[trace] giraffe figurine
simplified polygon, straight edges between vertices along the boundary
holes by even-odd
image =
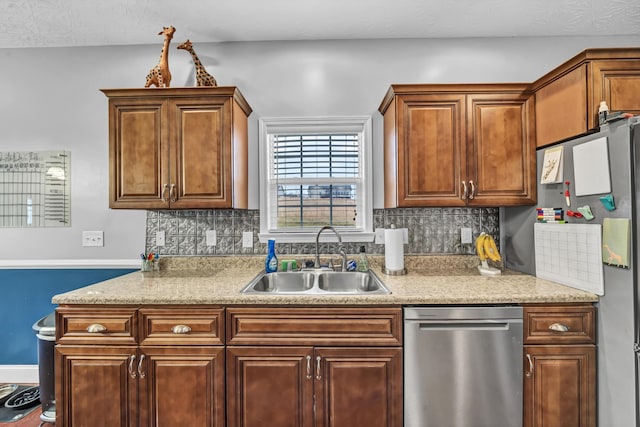
[[[215,78],[207,72],[196,54],[192,46],[192,42],[190,40],[186,40],[186,41],[178,46],[177,45],[177,49],[182,49],[188,51],[191,55],[193,59],[195,67],[196,75],[196,86],[218,86]]]
[[[145,88],[155,85],[157,87],[170,87],[171,75],[168,62],[168,48],[176,28],[172,26],[169,27],[163,27],[163,31],[159,32],[158,35],[164,35],[164,41],[159,62],[155,67],[151,69],[146,77]]]

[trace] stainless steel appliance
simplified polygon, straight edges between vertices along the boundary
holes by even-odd
[[[603,224],[605,218],[625,218],[630,220],[629,268],[621,268],[603,263],[604,295],[599,298],[597,316],[598,426],[627,426],[640,425],[640,385],[636,379],[640,372],[640,319],[637,308],[640,303],[640,294],[637,290],[640,283],[640,252],[637,247],[640,242],[640,147],[640,116],[601,126],[599,131],[539,149],[537,153],[538,174],[536,179],[540,182],[545,151],[552,148],[563,146],[563,175],[561,183],[538,185],[538,201],[536,206],[505,208],[501,209],[501,242],[504,246],[503,254],[508,268],[530,274],[536,274],[534,228],[537,212],[535,207],[561,207],[566,211],[575,211],[580,207],[589,206],[594,217],[591,221],[566,215],[565,219],[574,224]],[[606,137],[609,175],[611,193],[579,195],[574,190],[576,166],[580,171],[581,164],[575,165],[574,147],[595,141]],[[600,199],[611,195],[616,209],[608,210]],[[570,206],[567,206],[565,180],[570,182]]]
[[[521,307],[509,306],[451,307],[413,307],[404,307],[404,333],[405,339],[404,362],[404,427],[522,427],[523,325]]]

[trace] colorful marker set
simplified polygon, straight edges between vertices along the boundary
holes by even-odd
[[[537,221],[547,223],[545,222],[565,223],[564,216],[564,212],[562,208],[545,208],[537,207]]]
[[[141,252],[140,256],[143,261],[153,261],[159,259],[160,255],[154,252],[151,252],[147,254]]]

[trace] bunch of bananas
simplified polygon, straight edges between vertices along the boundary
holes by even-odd
[[[489,260],[495,262],[501,262],[501,257],[493,237],[485,232],[482,232],[477,238],[475,242],[476,250],[480,261],[484,261]]]

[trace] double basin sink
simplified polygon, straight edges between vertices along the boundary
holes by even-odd
[[[240,293],[251,294],[285,294],[294,295],[315,294],[326,295],[335,294],[339,295],[350,294],[360,294],[364,295],[379,294],[390,294],[391,292],[371,270],[364,272],[337,272],[329,270],[316,269],[318,270],[306,270],[290,272],[261,273],[242,289]]]

